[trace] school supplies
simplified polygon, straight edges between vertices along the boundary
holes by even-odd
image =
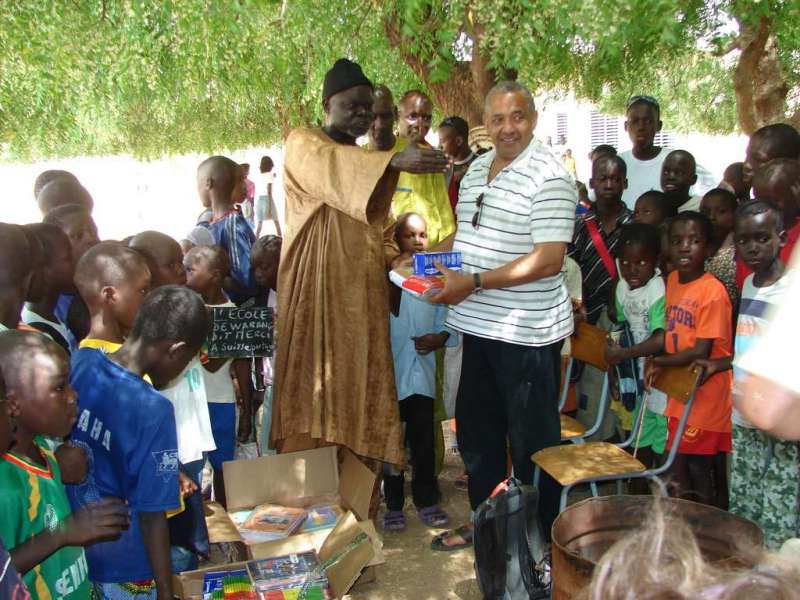
[[[293,508],[286,506],[280,506],[276,504],[261,504],[253,509],[247,518],[238,529],[246,543],[252,540],[263,541],[274,540],[290,536],[302,525],[306,518],[306,511],[301,508]]]
[[[306,533],[333,528],[342,512],[341,508],[335,505],[319,505],[307,509],[307,516],[300,530],[301,533]]]
[[[404,291],[408,292],[417,297],[425,299],[438,293],[444,286],[443,277],[434,275],[424,276],[413,275],[411,268],[405,267],[390,271],[389,275],[390,281],[399,287]]]
[[[412,258],[413,264],[413,275],[422,276],[440,275],[442,274],[434,264],[434,260],[449,269],[460,271],[462,264],[462,259],[461,252],[421,252],[414,254]]]
[[[244,577],[249,584],[249,577],[246,570],[238,570],[234,571],[213,571],[205,573],[203,577],[203,600],[211,600],[217,591],[222,592],[224,598],[223,580],[227,577]]]
[[[312,551],[294,554],[247,562],[247,569],[253,584],[254,589],[262,600],[325,600],[330,597],[330,593],[327,578],[321,567],[316,553]]]

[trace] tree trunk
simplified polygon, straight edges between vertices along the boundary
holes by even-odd
[[[471,60],[454,62],[450,68],[450,75],[445,82],[430,82],[430,70],[425,60],[404,50],[405,46],[395,15],[384,19],[384,26],[391,45],[399,50],[403,59],[414,72],[425,84],[429,91],[434,105],[446,116],[458,116],[465,119],[471,128],[483,124],[484,100],[488,92],[494,84],[498,75],[496,70],[488,67],[488,61],[482,52],[481,44],[482,38],[482,29],[476,26],[473,31],[473,47]],[[515,79],[517,74],[508,72],[503,75]]]
[[[736,99],[736,106],[739,125],[745,134],[750,135],[759,128],[771,123],[786,122],[796,127],[800,126],[800,109],[791,115],[787,114],[787,97],[790,90],[782,74],[777,54],[776,42],[770,31],[770,23],[768,18],[762,16],[757,27],[740,21],[740,33],[737,45],[741,52],[738,63],[733,73],[733,86]]]

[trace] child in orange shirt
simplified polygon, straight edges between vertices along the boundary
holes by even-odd
[[[660,367],[685,366],[699,359],[727,357],[732,354],[732,306],[724,285],[712,275],[704,271],[704,263],[709,254],[713,231],[708,217],[694,211],[685,211],[672,218],[668,232],[670,260],[676,269],[668,277],[666,293],[666,330],[663,354],[652,359],[648,364],[646,381],[652,381]],[[731,451],[732,378],[729,371],[713,374],[698,389],[685,431],[679,441],[674,438],[684,405],[673,398],[669,399],[665,414],[668,418],[668,450],[675,443],[679,444],[675,462],[671,470],[678,488],[678,495],[727,509],[726,453]]]

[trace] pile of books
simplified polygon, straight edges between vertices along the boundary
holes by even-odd
[[[336,504],[322,504],[305,509],[301,508],[288,507],[266,503],[252,509],[234,512],[230,515],[243,540],[247,544],[255,544],[285,538],[296,533],[309,533],[333,528],[344,511]]]
[[[444,277],[435,265],[434,261],[438,262],[447,268],[457,271],[461,271],[461,252],[425,252],[414,254],[412,258],[412,267],[402,267],[392,270],[389,275],[391,281],[403,290],[419,298],[426,299],[436,294],[444,287]]]
[[[326,576],[320,565],[316,552],[310,551],[302,553],[251,561],[247,562],[247,569],[255,591],[259,600],[328,600],[332,597]]]
[[[281,506],[267,503],[260,505],[249,511],[240,511],[232,514],[231,516],[246,544],[253,544],[285,538],[296,532],[306,521],[307,513],[306,509]]]

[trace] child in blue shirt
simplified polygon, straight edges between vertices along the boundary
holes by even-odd
[[[72,507],[82,506],[103,497],[116,497],[125,500],[131,511],[131,527],[118,541],[98,545],[88,549],[89,576],[97,597],[172,598],[169,530],[165,512],[179,508],[179,468],[175,416],[171,403],[142,378],[146,373],[157,388],[176,378],[198,353],[205,338],[208,319],[202,297],[182,286],[165,285],[149,293],[137,313],[129,336],[119,350],[110,354],[88,348],[81,349],[73,356],[70,382],[78,394],[78,420],[72,431],[72,441],[86,450],[90,467],[86,480],[81,484],[67,487]]]
[[[457,339],[445,328],[446,306],[431,304],[408,293],[402,293],[398,316],[390,315],[391,344],[394,358],[395,376],[401,419],[405,425],[405,437],[411,453],[411,462],[413,466],[412,496],[420,518],[425,524],[434,527],[444,527],[450,519],[438,504],[440,496],[434,465],[434,399],[436,392],[436,363],[434,351],[447,345],[456,345]],[[384,530],[397,532],[405,530],[406,524],[403,508],[405,503],[404,484],[404,471],[392,470],[384,475],[384,483],[387,511],[383,516]],[[425,220],[417,213],[404,213],[398,217],[395,232],[395,238],[401,251],[405,253],[421,252],[427,248],[428,240]]]
[[[258,290],[251,269],[251,250],[256,238],[248,222],[235,208],[237,186],[241,183],[241,172],[238,164],[225,156],[212,156],[199,165],[197,175],[197,189],[203,204],[212,206],[213,214],[208,226],[214,238],[215,244],[220,246],[227,252],[230,262],[230,276],[226,280],[224,287],[226,293],[231,300],[238,305],[257,294]]]

